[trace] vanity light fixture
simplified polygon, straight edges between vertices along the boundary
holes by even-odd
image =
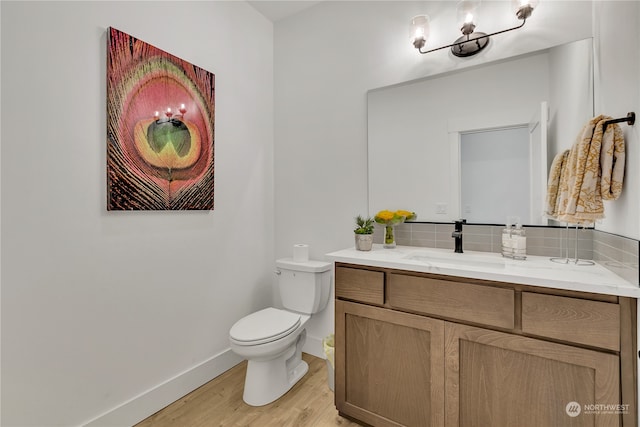
[[[491,36],[518,29],[524,26],[526,19],[530,17],[539,0],[512,0],[516,16],[518,20],[522,20],[521,24],[511,28],[489,34],[475,31],[477,22],[476,13],[480,0],[464,0],[459,2],[457,10],[460,29],[463,35],[457,39],[452,44],[424,51],[422,49],[426,45],[429,34],[429,17],[426,15],[415,16],[411,21],[411,36],[413,45],[422,54],[428,53],[447,48],[451,48],[452,54],[459,57],[464,57],[473,56],[485,48],[488,44]]]

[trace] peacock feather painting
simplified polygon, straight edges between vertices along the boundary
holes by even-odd
[[[107,210],[212,210],[214,205],[214,121],[215,75],[112,27],[108,29],[107,82]]]

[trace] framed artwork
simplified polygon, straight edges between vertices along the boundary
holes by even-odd
[[[107,210],[212,210],[214,206],[214,148],[215,78],[214,74],[111,27],[108,29],[107,80]]]

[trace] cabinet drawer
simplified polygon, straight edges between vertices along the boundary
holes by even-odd
[[[365,270],[346,267],[336,267],[335,275],[336,297],[367,303],[380,305],[384,304],[384,273],[382,272]]]
[[[620,350],[620,310],[618,304],[586,300],[574,298],[523,292],[522,297],[522,328],[523,332],[570,342],[594,346],[616,351]]]
[[[514,329],[515,305],[514,290],[494,287],[397,274],[390,274],[386,292],[387,302],[390,306],[415,312],[438,316],[487,325],[510,329]]]

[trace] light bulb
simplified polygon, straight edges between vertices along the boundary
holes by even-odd
[[[467,13],[465,18],[464,23],[473,23],[473,14],[471,13]]]
[[[415,48],[420,49],[425,45],[429,35],[429,17],[426,15],[420,15],[415,17],[411,20],[410,27],[410,33],[411,41]]]
[[[516,14],[517,18],[522,20],[526,19],[530,17],[533,11],[539,4],[539,0],[512,0],[513,8]]]
[[[476,12],[480,2],[476,0],[463,0],[459,2],[457,7],[458,23],[460,29],[463,34],[466,35],[473,33],[474,30],[477,24],[478,23],[474,21],[477,19]]]

